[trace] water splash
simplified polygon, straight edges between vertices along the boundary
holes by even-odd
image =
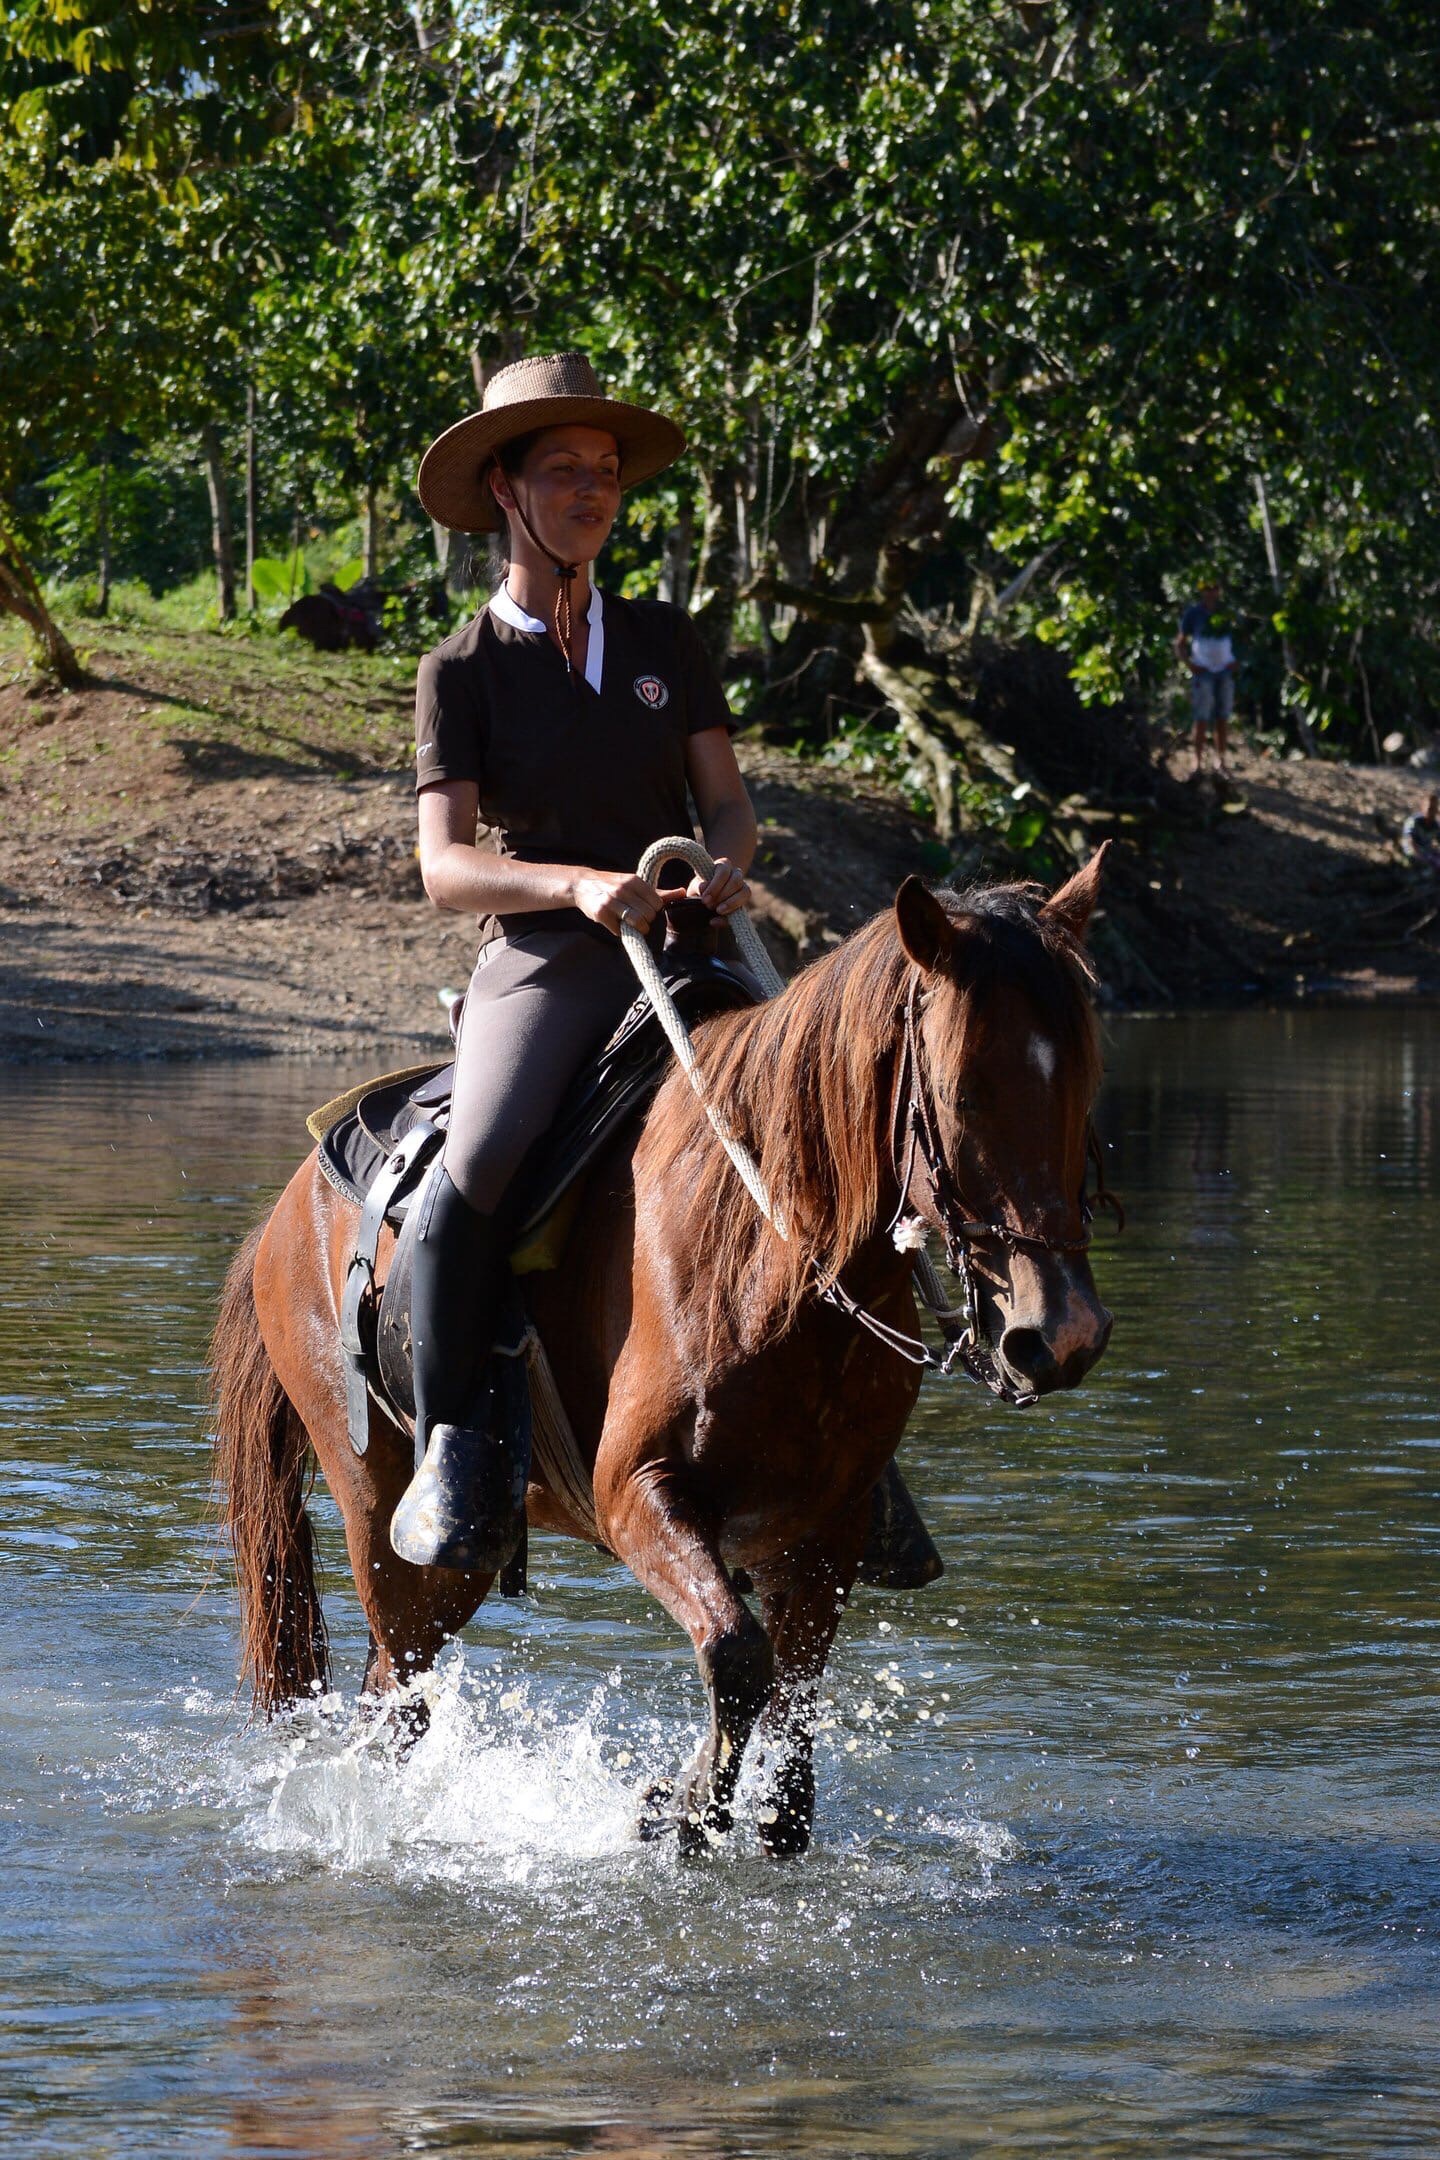
[[[260,1759],[237,1765],[249,1789],[236,1836],[249,1849],[347,1871],[451,1884],[523,1883],[549,1864],[591,1862],[638,1847],[636,1824],[641,1788],[668,1760],[661,1737],[616,1733],[612,1697],[601,1687],[581,1715],[568,1718],[539,1698],[528,1680],[473,1672],[458,1655],[413,1686],[430,1711],[429,1729],[408,1751],[397,1745],[395,1721],[331,1697],[298,1714],[286,1730],[265,1738]]]

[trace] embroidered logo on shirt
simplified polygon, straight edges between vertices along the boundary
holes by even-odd
[[[417,757],[423,757],[431,753],[433,749],[433,743],[426,742],[421,744],[417,745]]]
[[[646,674],[636,678],[633,686],[635,694],[646,707],[653,711],[658,711],[668,703],[669,693],[667,685],[655,675]]]

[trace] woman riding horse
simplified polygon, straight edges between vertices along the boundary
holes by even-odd
[[[489,1408],[489,1353],[507,1262],[506,1195],[528,1150],[550,1125],[570,1084],[633,1002],[637,985],[619,936],[622,923],[648,934],[676,891],[655,890],[633,868],[651,842],[690,829],[689,790],[716,868],[688,890],[721,919],[746,904],[756,819],[732,749],[725,694],[694,625],[679,607],[603,594],[590,580],[627,488],[657,475],[684,451],[682,430],[660,414],[606,397],[583,355],[524,359],[491,377],[482,408],[440,436],[421,463],[418,491],[426,511],[450,529],[507,533],[508,574],[483,610],[422,661],[417,688],[416,741],[420,863],[425,889],[435,905],[481,918],[481,949],[464,1003],[443,1167],[428,1187],[414,1255],[412,1299],[416,1472],[391,1521],[393,1550],[413,1564],[465,1570],[494,1563],[511,1512],[486,1498],[509,1487],[504,1422]],[[481,822],[496,836],[494,853],[476,846]],[[891,1540],[920,1529],[894,1520],[892,1481]]]

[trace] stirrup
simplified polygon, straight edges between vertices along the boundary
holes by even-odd
[[[857,1578],[869,1586],[887,1589],[916,1589],[928,1586],[944,1572],[944,1565],[893,1458],[873,1491],[871,1523]]]

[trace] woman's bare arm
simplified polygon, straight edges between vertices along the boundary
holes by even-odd
[[[507,914],[575,908],[616,935],[626,911],[635,927],[647,931],[664,900],[679,896],[679,887],[661,893],[632,874],[598,870],[579,865],[527,864],[477,848],[479,790],[474,782],[445,781],[423,789],[418,799],[419,850],[422,879],[428,897],[441,910],[503,917]]]
[[[696,879],[689,890],[718,913],[726,915],[747,904],[750,894],[744,875],[753,859],[757,841],[756,818],[725,727],[708,728],[687,738],[686,775],[700,818],[706,846],[716,862],[715,876],[708,880]]]

